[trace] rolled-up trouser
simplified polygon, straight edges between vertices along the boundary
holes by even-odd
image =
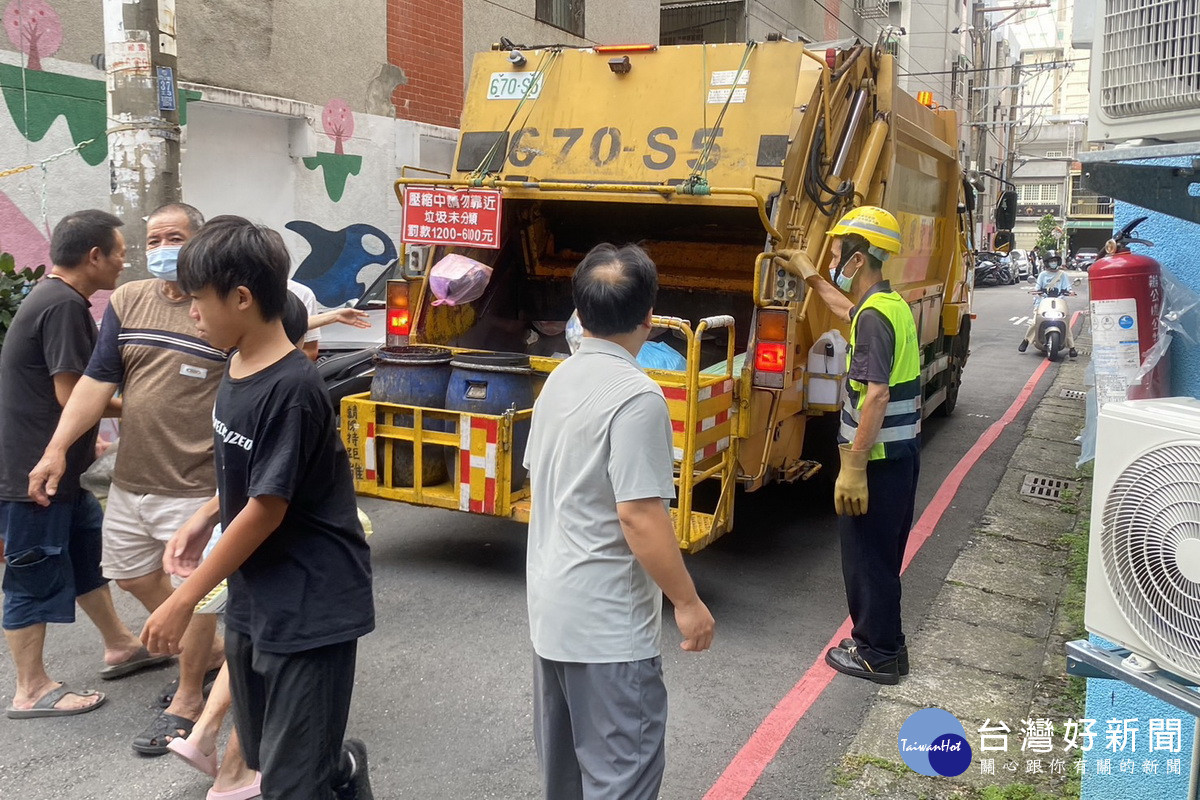
[[[584,663],[551,661],[534,655],[534,734],[546,800],[653,800],[658,797],[665,766],[665,739],[667,696],[659,657],[630,662]]]
[[[93,494],[82,490],[70,499],[57,499],[47,507],[25,501],[0,501],[0,530],[3,534],[6,566],[2,585],[4,594],[3,629],[15,630],[43,623],[70,623],[75,621],[75,599],[107,584],[100,570],[102,511]]]

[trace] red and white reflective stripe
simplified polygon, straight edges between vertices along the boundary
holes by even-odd
[[[726,436],[696,451],[693,461],[693,463],[698,463],[713,457],[723,452],[729,448],[730,439]],[[683,461],[683,452],[682,448],[675,447],[674,450],[674,459],[677,461]]]
[[[731,378],[721,382],[702,387],[698,390],[697,402],[701,402],[715,397],[719,397],[732,391],[734,382]],[[688,398],[687,388],[682,387],[662,387],[664,398],[670,401],[687,402]]]
[[[368,422],[366,426],[366,434],[364,448],[365,474],[365,479],[369,481],[376,481],[376,463],[377,465],[375,442],[375,422]]]
[[[696,425],[696,432],[699,433],[709,430],[728,421],[730,417],[730,409],[722,409],[718,414],[699,420]],[[681,433],[685,431],[685,424],[683,420],[672,419],[672,428],[674,432]]]
[[[495,514],[498,440],[499,421],[472,417],[469,424],[461,424],[459,464],[460,492],[460,511]],[[483,433],[484,442],[482,453],[473,449],[473,432]],[[483,489],[481,499],[472,499],[472,487]]]

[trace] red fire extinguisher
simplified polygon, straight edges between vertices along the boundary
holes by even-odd
[[[1124,380],[1127,387],[1127,399],[1142,399],[1168,396],[1169,392],[1169,354],[1164,353],[1153,369],[1139,380],[1134,379],[1159,339],[1158,320],[1162,309],[1164,294],[1160,264],[1149,256],[1129,252],[1129,244],[1135,243],[1153,246],[1149,241],[1133,238],[1133,230],[1148,218],[1141,217],[1126,225],[1105,247],[1107,255],[1096,261],[1089,271],[1094,364],[1099,388],[1106,380]]]

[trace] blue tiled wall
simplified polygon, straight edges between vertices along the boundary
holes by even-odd
[[[1187,800],[1194,719],[1182,711],[1118,681],[1091,680],[1088,687],[1086,717],[1097,720],[1094,730],[1100,734],[1089,756],[1082,789],[1082,800]],[[1153,248],[1135,245],[1131,249],[1154,257],[1172,277],[1200,295],[1200,225],[1117,201],[1113,229],[1119,229],[1134,218],[1146,215],[1150,218],[1138,228],[1136,236],[1156,243]],[[1172,394],[1200,397],[1200,348],[1176,337],[1172,345]],[[1181,719],[1182,735],[1180,754],[1149,751],[1149,719]],[[1103,737],[1109,719],[1134,719],[1139,720],[1135,754],[1108,753]],[[1109,758],[1113,774],[1097,774],[1095,767],[1096,758]],[[1169,759],[1181,758],[1181,774],[1171,774],[1166,767]],[[1135,760],[1134,772],[1121,773],[1119,765],[1123,758]],[[1145,761],[1157,761],[1157,773],[1145,773]],[[1190,159],[1182,161],[1165,160],[1160,163],[1176,166],[1190,166]],[[1106,644],[1093,636],[1094,643]]]

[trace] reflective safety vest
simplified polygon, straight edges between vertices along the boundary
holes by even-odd
[[[920,354],[914,318],[910,307],[900,295],[892,291],[871,294],[857,310],[851,322],[849,349],[847,353],[847,373],[854,353],[859,315],[865,310],[872,309],[885,316],[894,331],[895,349],[889,383],[889,400],[881,428],[868,460],[895,458],[918,450],[921,425],[921,402],[922,398]],[[868,385],[847,377],[847,391],[842,410],[839,443],[851,443],[855,438]]]

